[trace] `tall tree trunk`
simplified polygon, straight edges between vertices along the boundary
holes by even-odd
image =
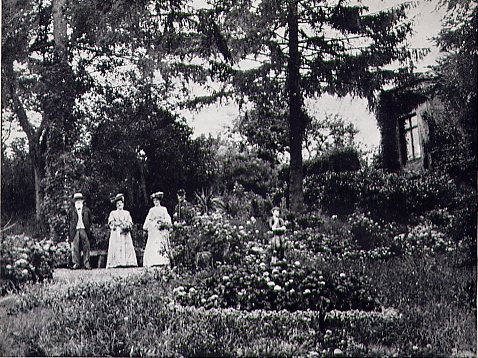
[[[53,27],[53,31],[55,46],[55,52],[60,62],[65,63],[67,62],[66,50],[67,36],[67,24],[65,12],[66,8],[66,0],[53,0],[52,5]]]
[[[34,175],[35,195],[35,218],[37,229],[38,230],[40,229],[41,217],[41,203],[42,199],[41,192],[41,182],[42,178],[41,173],[41,169],[38,164],[38,162],[32,163],[34,171]]]
[[[41,134],[45,127],[44,120],[36,131],[32,124],[29,122],[26,110],[21,100],[17,90],[17,79],[13,67],[13,62],[5,62],[5,76],[4,80],[8,81],[8,88],[13,104],[13,110],[19,122],[22,129],[27,137],[29,154],[34,171],[35,195],[35,217],[37,230],[40,230],[41,216],[41,204],[42,200],[41,181],[43,178],[43,167],[42,154],[40,148],[40,142]]]
[[[140,159],[139,162],[140,175],[141,187],[141,193],[143,197],[144,204],[147,205],[148,205],[149,201],[149,199],[146,187],[146,180],[144,170],[144,164]]]
[[[297,0],[289,0],[288,9],[289,56],[288,61],[288,80],[287,85],[289,101],[289,130],[290,152],[289,202],[290,210],[295,213],[299,213],[303,211],[304,202],[303,193],[303,170],[302,147],[304,132],[304,119],[302,113],[302,100],[299,86],[300,72],[299,74],[300,62],[300,57],[298,47],[298,11]]]

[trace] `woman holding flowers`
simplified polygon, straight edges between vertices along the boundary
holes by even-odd
[[[124,194],[119,194],[111,200],[116,206],[116,210],[111,211],[108,220],[108,224],[110,228],[110,234],[106,267],[109,268],[118,267],[137,266],[137,260],[130,232],[133,224],[130,212],[124,209]]]
[[[169,233],[172,223],[171,218],[166,208],[161,205],[161,200],[163,196],[163,192],[156,192],[151,195],[154,206],[149,211],[142,228],[148,232],[148,237],[143,258],[143,266],[147,267],[154,266],[169,265],[169,253],[170,249],[169,242]]]

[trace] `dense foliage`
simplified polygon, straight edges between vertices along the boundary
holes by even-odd
[[[476,185],[476,175],[477,161],[476,157],[477,139],[477,77],[478,63],[476,51],[476,36],[478,24],[478,8],[473,1],[466,0],[457,2],[453,1],[448,1],[441,4],[447,11],[442,28],[435,41],[443,53],[434,69],[434,73],[437,75],[436,94],[444,105],[444,110],[436,115],[433,121],[437,141],[431,145],[436,152],[434,156],[438,166],[454,174],[457,179],[470,185]]]
[[[8,236],[3,236],[0,245],[1,260],[0,269],[1,274],[0,285],[0,295],[14,292],[27,282],[41,282],[52,278],[54,268],[56,260],[56,248],[52,241],[48,240],[38,241],[27,236],[19,235],[12,235]]]
[[[209,155],[212,145],[204,138],[192,139],[192,130],[186,123],[158,106],[158,92],[145,90],[129,97],[121,98],[121,107],[116,103],[104,109],[104,116],[99,116],[92,133],[91,144],[88,150],[89,156],[85,163],[85,174],[90,177],[88,192],[92,194],[91,205],[93,213],[105,221],[112,207],[108,200],[118,192],[124,193],[126,197],[126,208],[130,211],[135,222],[142,222],[151,203],[149,196],[151,192],[162,190],[165,194],[164,203],[171,213],[176,203],[176,191],[181,188],[187,188],[191,194],[207,186],[212,180]]]
[[[288,215],[284,259],[272,264],[270,242],[273,235],[267,227],[268,210],[261,216],[252,216],[260,205],[270,208],[272,203],[238,186],[231,192],[212,197],[209,205],[192,205],[194,216],[190,222],[176,223],[171,234],[171,271],[149,269],[135,277],[104,283],[87,283],[82,280],[26,288],[25,293],[9,305],[9,315],[5,317],[7,328],[0,332],[2,344],[0,348],[6,354],[131,354],[152,354],[159,351],[186,354],[286,355],[290,354],[369,355],[383,356],[394,352],[400,355],[460,355],[476,349],[476,310],[476,267],[467,258],[469,243],[474,241],[473,220],[465,224],[467,211],[475,212],[447,175],[439,178],[436,174],[404,175],[362,171],[322,174],[323,185],[331,185],[342,176],[355,185],[356,197],[350,213],[332,214],[322,200],[311,203],[320,209],[300,216]],[[26,255],[19,237],[10,237],[10,252],[23,254],[8,267],[11,282],[20,287],[22,283],[38,280],[37,271],[21,259]],[[50,244],[49,267],[60,266],[68,259],[68,246]],[[394,195],[403,198],[410,212],[406,215],[392,210],[387,198]],[[146,237],[139,227],[132,232],[136,250],[141,248]],[[103,239],[93,245],[105,245],[108,234],[106,226],[96,226],[93,231]],[[32,254],[38,255],[40,244],[29,239]],[[37,317],[35,324],[25,327],[23,317]],[[87,275],[92,279],[106,270],[92,270]],[[57,331],[59,326],[71,333],[63,335]],[[376,210],[371,212],[363,211],[368,205]]]
[[[6,149],[5,145],[2,149],[2,160],[1,164],[2,178],[1,182],[2,202],[2,222],[5,223],[9,220],[19,219],[28,215],[34,215],[32,208],[35,206],[35,194],[31,162],[23,147],[22,141],[14,143],[11,147],[11,153],[6,156]]]
[[[401,174],[389,173],[379,170],[366,169],[356,172],[343,172],[339,173],[327,172],[323,174],[307,177],[305,184],[307,201],[312,208],[322,209],[329,214],[345,215],[350,214],[357,209],[363,212],[370,212],[372,217],[388,221],[394,221],[406,223],[430,210],[452,206],[458,193],[458,189],[453,180],[445,175],[430,173],[405,173]]]
[[[253,310],[273,310],[302,311],[311,310],[324,313],[336,309],[344,311],[353,309],[366,310],[372,310],[378,306],[365,282],[363,277],[354,274],[348,275],[336,272],[332,274],[319,271],[309,267],[302,268],[299,262],[289,265],[285,263],[275,268],[267,268],[264,263],[258,264],[254,254],[250,254],[243,257],[243,265],[231,265],[221,266],[217,272],[213,272],[199,282],[176,287],[175,291],[178,301],[183,304],[207,308],[218,307],[225,308],[230,307],[248,311]]]

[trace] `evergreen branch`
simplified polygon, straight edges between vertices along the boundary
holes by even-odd
[[[256,62],[262,64],[268,64],[267,60],[261,61],[263,60],[259,60],[255,58],[250,58],[246,56],[244,59],[245,60]]]
[[[91,59],[98,57],[107,56],[114,57],[119,59],[123,59],[132,61],[136,61],[140,59],[139,57],[129,56],[122,54],[118,54],[112,51],[105,52],[105,51],[96,47],[92,47],[78,44],[77,47],[80,50],[82,50],[93,53],[94,55]]]
[[[192,99],[187,100],[179,103],[178,106],[181,108],[194,108],[199,109],[204,106],[209,105],[214,103],[218,100],[222,98],[228,98],[236,93],[232,91],[220,90],[222,91],[214,91],[211,95],[203,96],[197,96]]]

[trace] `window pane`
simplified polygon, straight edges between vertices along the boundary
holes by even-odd
[[[421,156],[421,150],[419,134],[418,128],[414,128],[412,131],[413,139],[415,153],[415,158],[420,158]]]
[[[413,151],[411,137],[411,132],[409,131],[408,130],[405,134],[406,141],[407,155],[407,160],[412,160],[414,159],[413,155]]]

